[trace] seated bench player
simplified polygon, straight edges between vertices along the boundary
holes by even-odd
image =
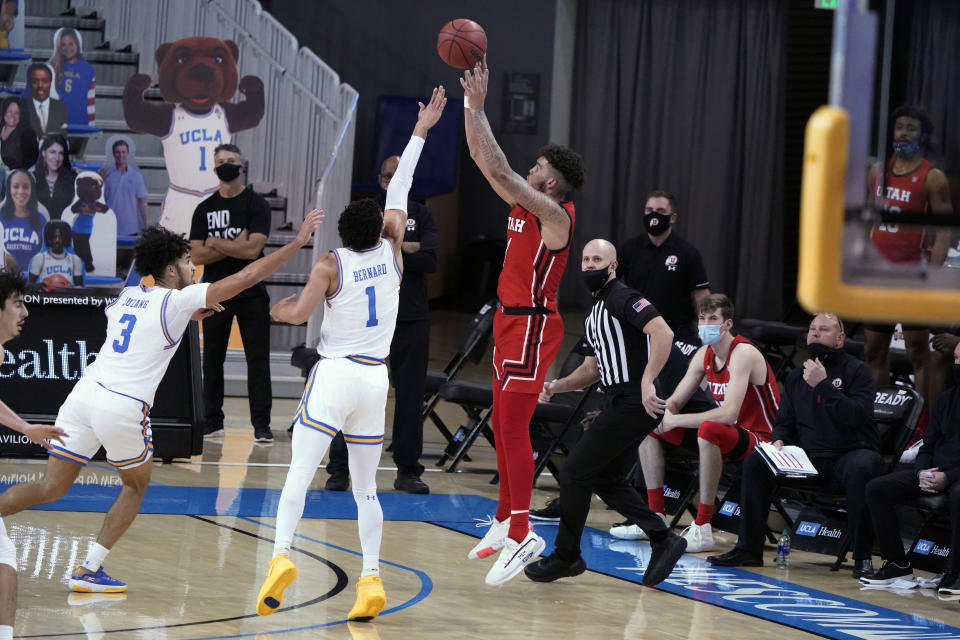
[[[685,444],[699,450],[699,505],[695,521],[682,534],[687,540],[687,553],[694,553],[712,550],[715,546],[710,523],[724,461],[743,461],[760,441],[768,442],[780,399],[775,375],[759,349],[744,337],[732,334],[734,305],[725,294],[712,294],[701,299],[698,304],[699,335],[703,344],[694,355],[682,380],[666,402],[666,410],[662,423],[640,446],[640,458],[651,510],[661,514],[665,512],[663,497],[664,452],[663,443],[678,446]],[[704,379],[719,407],[704,412],[680,413]]]

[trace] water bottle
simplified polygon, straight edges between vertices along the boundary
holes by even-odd
[[[778,569],[785,569],[789,567],[790,548],[791,544],[788,529],[784,528],[778,542],[775,564]]]

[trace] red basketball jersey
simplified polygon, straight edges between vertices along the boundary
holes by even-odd
[[[906,175],[895,175],[892,171],[892,159],[888,165],[885,186],[879,184],[879,171],[872,186],[878,202],[885,210],[910,214],[924,214],[927,209],[927,200],[924,189],[926,177],[933,165],[930,161],[924,159],[918,169]],[[906,228],[894,223],[884,223],[875,226],[871,232],[871,241],[880,253],[888,260],[895,263],[915,263],[920,261],[923,248],[923,231],[918,228]]]
[[[531,213],[517,204],[510,212],[507,227],[507,244],[502,272],[499,278],[497,293],[503,307],[544,307],[552,311],[557,311],[557,291],[569,254],[569,244],[559,251],[551,251],[544,245],[540,231],[539,220]],[[570,216],[570,238],[572,238],[574,219],[574,203],[569,201],[560,203]]]
[[[757,434],[761,440],[769,441],[776,414],[779,408],[780,396],[775,376],[769,364],[766,362],[767,374],[764,384],[760,385],[749,384],[737,418],[736,425]],[[703,366],[711,392],[716,402],[722,404],[725,398],[726,387],[730,378],[729,367],[738,344],[754,344],[739,334],[734,337],[726,363],[718,369],[715,364],[713,347],[708,346],[705,351]]]

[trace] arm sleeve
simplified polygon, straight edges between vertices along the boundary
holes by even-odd
[[[876,427],[873,421],[873,407],[875,396],[875,385],[868,369],[863,363],[857,362],[846,389],[841,391],[833,386],[829,375],[814,388],[822,401],[824,410],[831,419],[831,425],[834,429],[846,431],[852,430],[869,437],[876,437]]]
[[[394,209],[407,212],[407,200],[409,191],[412,185],[414,171],[420,156],[425,140],[417,136],[412,136],[400,158],[396,171],[389,184],[386,197],[385,210]]]
[[[206,222],[205,212],[203,209],[203,201],[195,208],[191,222],[189,240],[198,240],[202,242],[207,238],[208,232],[208,228]]]
[[[795,444],[797,440],[795,428],[796,422],[796,412],[793,406],[791,388],[796,377],[792,375],[787,380],[784,390],[781,396],[780,406],[772,429],[771,438],[771,443],[781,439],[785,444]]]
[[[693,254],[693,263],[689,272],[689,276],[690,281],[687,283],[691,291],[709,287],[709,282],[703,262],[702,257],[698,251],[694,249]]]
[[[623,296],[623,300],[621,304],[611,305],[612,308],[619,310],[621,319],[640,331],[652,320],[661,315],[650,301],[638,293],[630,291],[629,295]]]
[[[916,472],[933,467],[933,463],[934,451],[940,438],[940,434],[943,428],[942,423],[945,418],[948,394],[944,394],[935,403],[931,412],[929,423],[923,437],[923,442],[916,458],[914,467]],[[950,474],[948,471],[948,477],[951,483],[955,481],[955,478],[950,478]],[[953,474],[957,475],[957,470],[953,470]]]
[[[403,258],[404,271],[431,273],[435,272],[437,268],[437,251],[439,243],[437,229],[432,215],[427,207],[413,202],[413,207],[417,210],[420,233],[420,250],[414,253],[404,253]]]
[[[248,233],[260,233],[269,237],[270,233],[271,213],[269,202],[264,197],[254,193],[253,204],[254,210],[250,213]]]

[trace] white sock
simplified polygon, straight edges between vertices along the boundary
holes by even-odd
[[[81,566],[89,571],[96,572],[102,565],[110,550],[104,547],[95,541],[91,546],[85,560]],[[2,636],[0,636],[0,640],[2,640]]]
[[[13,627],[11,626],[0,625],[0,640],[13,640]]]
[[[317,468],[332,441],[331,437],[314,429],[301,426],[294,430],[292,442],[292,459],[278,505],[274,551],[274,555],[289,554],[294,533],[303,513],[306,491],[315,474]]]
[[[381,456],[382,446],[353,444],[348,442],[350,476],[354,487],[353,493],[358,512],[357,521],[363,559],[363,566],[361,577],[379,575],[379,553],[382,539],[383,519],[382,509],[376,493],[376,471]]]
[[[382,509],[376,494],[376,488],[365,490],[356,488],[353,493],[357,505],[358,515],[358,528],[363,558],[363,566],[361,577],[372,575],[379,575],[379,550],[381,545],[383,516]]]

